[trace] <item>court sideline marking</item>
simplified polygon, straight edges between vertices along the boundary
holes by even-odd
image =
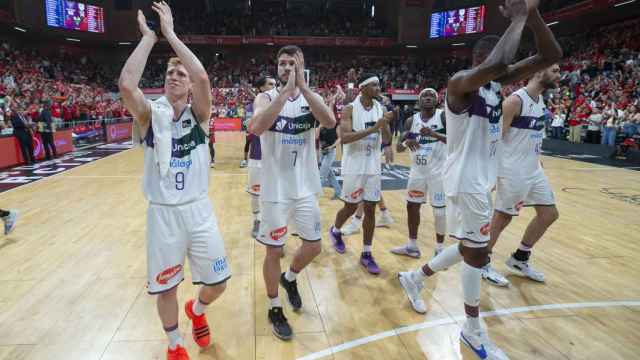
[[[464,320],[466,316],[456,316],[434,320],[412,325],[400,327],[369,336],[353,340],[298,358],[297,360],[313,360],[322,358],[328,356],[353,348],[394,336],[398,336],[405,333],[418,331],[444,325],[454,324]],[[640,301],[609,301],[607,302],[594,302],[576,303],[554,304],[541,305],[501,309],[480,313],[480,317],[485,318],[492,317],[496,317],[528,312],[567,309],[599,308],[620,307],[628,306],[633,307],[640,306]]]

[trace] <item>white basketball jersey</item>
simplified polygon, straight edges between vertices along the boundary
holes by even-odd
[[[361,175],[377,175],[381,174],[381,152],[382,138],[379,131],[359,140],[348,144],[344,144],[343,148],[342,163],[342,174]],[[381,104],[374,99],[372,108],[368,110],[362,105],[360,95],[351,103],[352,109],[352,128],[354,132],[357,132],[365,130],[376,125],[377,121],[383,117],[383,108]]]
[[[458,193],[465,193],[488,194],[496,184],[497,178],[498,155],[500,151],[502,120],[502,98],[500,94],[501,85],[496,82],[492,82],[480,88],[472,95],[470,106],[464,111],[460,113],[454,113],[449,107],[445,99],[447,127],[447,145],[448,155],[445,167],[445,193],[449,196],[454,196]]]
[[[442,117],[443,111],[440,109],[436,109],[434,115],[428,119],[423,119],[420,112],[413,115],[412,126],[410,130],[410,136],[418,141],[419,147],[416,151],[411,151],[411,165],[410,178],[442,177],[447,156],[447,151],[446,144],[433,137],[420,135],[422,128],[430,128],[434,131],[441,134],[446,134],[445,126],[442,122]]]
[[[522,106],[519,115],[515,116],[510,127],[503,136],[503,152],[500,161],[499,175],[502,177],[517,178],[533,177],[542,171],[539,160],[543,138],[545,118],[547,114],[543,98],[540,95],[537,100],[532,99],[524,87],[513,93],[520,98]]]
[[[262,156],[261,164],[262,170],[261,198],[265,201],[274,202],[303,198],[321,192],[321,186],[315,146],[315,133],[316,121],[305,98],[300,93],[297,98],[288,100],[272,127],[260,136]],[[277,88],[264,93],[273,99],[279,95]]]
[[[170,165],[168,175],[160,176],[160,171],[154,148],[154,138],[153,127],[150,125],[144,140],[142,141],[144,150],[144,164],[143,191],[147,200],[153,203],[168,205],[180,205],[208,197],[210,155],[208,147],[208,136],[198,122],[191,109],[191,105],[187,105],[178,119],[172,122],[172,148]],[[152,118],[152,122],[157,120]]]

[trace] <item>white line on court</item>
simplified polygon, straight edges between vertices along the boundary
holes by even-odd
[[[322,358],[340,352],[380,340],[388,337],[397,336],[401,334],[455,323],[464,320],[466,316],[459,316],[440,319],[397,328],[369,336],[349,341],[339,345],[328,348],[324,350],[306,355],[296,360],[313,360]],[[568,309],[597,308],[603,308],[629,306],[640,306],[640,301],[610,301],[608,302],[595,302],[577,303],[555,304],[542,305],[502,309],[486,312],[481,312],[480,317],[485,318],[537,311]]]

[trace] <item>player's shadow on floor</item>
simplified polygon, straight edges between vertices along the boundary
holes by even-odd
[[[0,250],[1,250],[6,247],[13,244],[16,244],[18,241],[12,238],[8,238],[6,239],[0,243]]]

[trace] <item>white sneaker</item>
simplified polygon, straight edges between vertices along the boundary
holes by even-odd
[[[414,258],[419,258],[421,257],[421,253],[419,249],[417,247],[415,248],[406,244],[399,247],[392,248],[390,252],[396,255],[401,255],[408,256]]]
[[[496,360],[509,360],[508,356],[489,339],[488,335],[484,329],[472,329],[466,321],[462,328],[460,337],[462,342],[476,354],[479,359]]]
[[[9,215],[4,218],[3,217],[4,225],[4,234],[7,235],[12,232],[16,225],[17,220],[19,216],[19,212],[16,210],[9,210]]]
[[[341,233],[344,235],[350,235],[355,234],[360,232],[360,229],[362,224],[362,220],[356,220],[358,219],[354,216],[350,223],[346,226],[341,229]]]
[[[493,269],[490,263],[481,268],[481,272],[482,278],[491,284],[501,287],[508,287],[510,283],[504,276]]]
[[[210,168],[215,168],[215,164],[216,163],[212,162],[211,161]]]
[[[377,220],[376,223],[376,227],[383,227],[388,226],[394,223],[395,222],[393,218],[391,216],[389,211],[387,210],[388,211],[383,211],[380,216]]]
[[[434,251],[434,256],[432,257],[435,257],[439,255],[444,249],[445,248],[438,249],[437,247]]]
[[[413,308],[417,313],[423,314],[427,312],[426,306],[422,298],[420,293],[424,286],[422,279],[415,279],[415,274],[411,271],[406,272],[399,272],[398,277],[399,281]]]
[[[248,164],[247,160],[241,160],[240,164],[240,168],[246,168]]]
[[[545,282],[544,274],[530,266],[529,262],[518,261],[511,255],[506,262],[507,267],[512,271],[517,274],[538,282]]]

